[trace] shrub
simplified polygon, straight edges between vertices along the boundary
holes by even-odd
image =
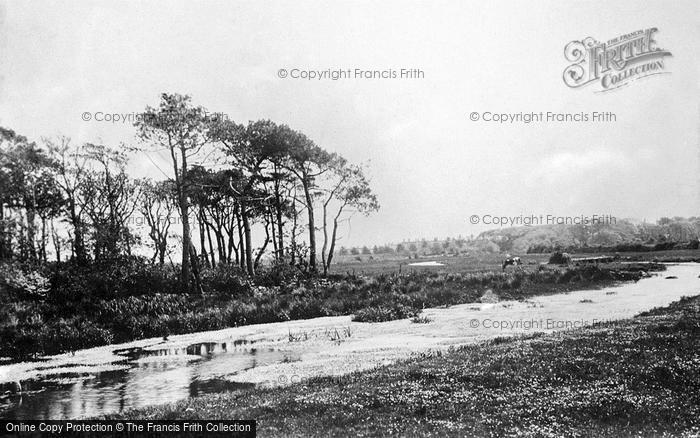
[[[50,286],[51,291],[48,298],[55,303],[70,303],[79,302],[84,300],[93,301],[97,298],[102,299],[161,293],[168,293],[179,290],[177,275],[170,266],[151,265],[148,260],[142,257],[126,256],[98,263],[92,263],[84,266],[73,263],[56,263],[52,272]]]
[[[251,284],[246,275],[238,266],[219,263],[214,269],[203,269],[201,278],[203,288],[206,293],[216,293],[237,296],[250,292]]]
[[[284,262],[274,263],[271,267],[262,270],[256,278],[256,283],[263,286],[277,286],[285,284],[296,283],[306,275],[299,267],[290,265]]]
[[[403,305],[396,305],[394,306],[380,306],[363,308],[356,312],[353,318],[353,321],[360,322],[381,322],[399,319],[403,319],[413,317],[417,315],[417,310],[411,308]]]
[[[570,263],[571,261],[571,257],[566,253],[558,252],[560,251],[554,251],[550,256],[548,263],[551,264],[561,264],[561,265]]]
[[[49,290],[49,280],[39,271],[29,266],[22,266],[20,263],[14,262],[8,263],[0,263],[0,298],[4,298],[4,300],[11,298],[15,299],[19,298],[21,299],[44,298],[47,294]]]
[[[425,324],[432,322],[432,319],[426,316],[424,316],[417,315],[410,320],[414,323]]]

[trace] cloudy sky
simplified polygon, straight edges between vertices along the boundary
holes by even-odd
[[[667,2],[589,1],[572,4],[560,1],[543,2],[289,1],[161,2],[35,2],[0,0],[0,124],[34,139],[62,134],[76,142],[97,141],[115,145],[134,142],[134,128],[128,124],[82,120],[82,113],[136,113],[157,102],[160,92],[191,94],[195,103],[240,122],[266,117],[302,131],[326,149],[340,153],[355,162],[370,161],[373,185],[383,206],[380,212],[368,218],[356,218],[345,234],[344,245],[396,242],[405,238],[468,235],[493,227],[470,224],[470,215],[609,215],[654,220],[662,216],[700,215],[700,96],[699,79],[700,4],[696,0]],[[658,46],[673,53],[664,60],[667,73],[642,79],[615,91],[598,94],[594,85],[571,90],[562,82],[565,44],[590,36],[602,41],[650,27],[659,28],[655,36]],[[570,113],[613,112],[617,121],[606,123],[498,123],[470,120],[469,114],[538,112]],[[388,79],[308,80],[278,77],[280,70],[362,69],[373,70],[416,68],[425,72],[422,79]],[[150,160],[142,158],[131,163],[134,175],[162,175]],[[164,157],[152,156],[152,161],[165,163]]]

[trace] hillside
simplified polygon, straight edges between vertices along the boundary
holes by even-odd
[[[339,260],[363,259],[379,255],[425,256],[449,254],[466,254],[476,252],[494,252],[519,254],[528,253],[548,253],[558,249],[574,252],[594,251],[640,251],[678,249],[697,249],[700,236],[700,217],[682,218],[661,218],[655,224],[628,219],[617,220],[612,223],[605,223],[593,225],[547,225],[498,228],[484,232],[475,237],[435,238],[430,240],[422,239],[407,239],[400,243],[390,243],[372,247],[339,248]]]
[[[586,249],[599,247],[623,250],[627,247],[636,250],[643,248],[671,249],[667,247],[688,245],[692,246],[700,237],[700,218],[694,217],[687,219],[683,218],[663,219],[654,224],[648,223],[636,223],[631,220],[618,220],[613,223],[594,225],[547,225],[527,227],[528,226],[490,230],[480,234],[476,239],[493,242],[504,252],[524,253],[529,252],[549,252],[555,248],[572,249]]]

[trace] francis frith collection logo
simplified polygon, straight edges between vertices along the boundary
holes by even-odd
[[[670,52],[659,47],[655,39],[657,28],[650,28],[622,35],[604,42],[600,42],[591,37],[580,40],[572,41],[565,46],[565,57],[571,64],[564,70],[563,77],[564,83],[571,88],[577,88],[596,83],[600,88],[599,92],[610,91],[627,85],[640,78],[666,73],[665,57],[672,56]]]

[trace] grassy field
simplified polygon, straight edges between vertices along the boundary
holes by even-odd
[[[371,275],[391,273],[405,273],[427,271],[455,273],[473,273],[491,271],[501,271],[501,264],[505,256],[501,254],[483,253],[472,253],[474,254],[453,256],[449,255],[423,256],[417,259],[409,259],[396,254],[372,256],[371,260],[368,255],[358,256],[349,256],[339,257],[338,263],[332,266],[332,273],[353,273],[361,275]],[[531,254],[521,256],[524,268],[535,268],[541,263],[548,262],[549,254]],[[410,263],[426,262],[435,261],[445,265],[441,267],[417,267],[409,266]],[[358,261],[355,257],[360,257],[363,261]]]
[[[538,335],[521,338],[499,338],[491,342],[458,348],[443,354],[429,353],[392,365],[340,378],[321,378],[281,388],[212,395],[189,399],[176,404],[128,412],[107,417],[115,419],[257,419],[260,436],[553,436],[696,436],[700,431],[700,295],[642,314],[632,319],[548,335]]]
[[[332,266],[332,273],[352,273],[364,275],[374,275],[384,273],[399,273],[427,271],[436,272],[461,273],[470,273],[492,271],[500,271],[505,255],[497,253],[474,252],[466,255],[444,255],[426,256],[416,259],[394,254],[371,255],[371,260],[369,255],[351,256],[341,256],[337,258],[337,263]],[[620,253],[621,259],[629,261],[690,262],[700,262],[700,250],[668,250],[666,251],[640,252],[630,252]],[[520,256],[523,262],[523,269],[527,271],[535,270],[539,264],[548,262],[549,254],[513,254]],[[418,267],[408,266],[412,263],[429,261],[444,263],[443,267]],[[573,254],[574,258],[602,256],[601,252],[593,254]],[[358,256],[362,261],[357,260]]]

